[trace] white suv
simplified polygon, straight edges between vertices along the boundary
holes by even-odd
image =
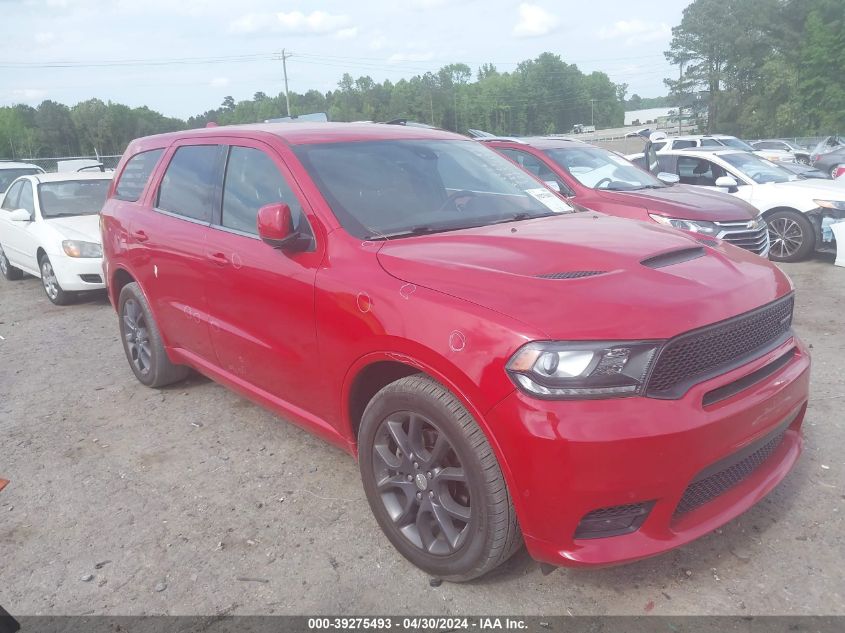
[[[725,191],[745,200],[760,210],[768,223],[770,239],[770,258],[777,261],[800,261],[815,251],[835,251],[836,244],[828,225],[845,219],[845,187],[833,181],[814,179],[802,179],[774,163],[749,153],[726,148],[721,150],[690,149],[665,151],[658,154],[661,171],[679,175],[681,183]]]
[[[27,163],[8,161],[0,161],[0,205],[4,195],[10,184],[20,176],[39,174],[45,173],[43,169],[36,165]]]

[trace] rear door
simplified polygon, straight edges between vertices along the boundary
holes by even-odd
[[[11,212],[19,208],[18,201],[25,181],[21,180],[10,186],[2,202],[2,207],[0,207],[0,243],[7,258],[13,266],[20,267],[22,255],[18,246],[19,240],[19,232],[21,231],[23,223],[18,222],[14,222],[9,219]]]
[[[313,393],[313,372],[308,369],[318,359],[314,315],[315,277],[324,246],[314,239],[315,218],[309,223],[310,209],[287,167],[273,148],[258,141],[238,138],[228,150],[219,208],[208,234],[206,246],[213,265],[205,281],[210,313],[211,334],[219,365],[236,379],[244,381],[281,400],[303,408],[307,407],[306,394]],[[280,201],[290,206],[295,229],[312,237],[311,247],[305,252],[289,253],[274,249],[259,239],[257,232],[257,213],[262,206]]]
[[[206,250],[206,239],[219,186],[224,148],[212,139],[186,140],[175,142],[167,152],[156,175],[157,182],[150,198],[150,207],[132,217],[128,240],[133,244],[130,257],[133,269],[150,302],[167,346],[181,349],[208,362],[215,362],[208,324],[208,303],[205,295],[207,275],[211,266]]]

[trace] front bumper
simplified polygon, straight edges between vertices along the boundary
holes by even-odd
[[[801,342],[792,337],[775,350],[738,369],[696,385],[681,400],[660,400],[642,397],[584,401],[539,401],[517,390],[491,410],[486,417],[507,467],[510,486],[528,550],[535,559],[555,565],[586,566],[617,564],[655,555],[700,537],[727,522],[757,503],[785,477],[799,456],[802,443],[800,431],[808,398],[810,358]],[[733,464],[761,445],[775,446],[741,481],[693,508],[679,506],[690,484],[710,473],[714,465]],[[630,533],[594,538],[574,537],[584,517],[596,510],[643,503],[649,512]],[[742,385],[739,379],[776,365],[777,370],[738,392],[705,407],[703,397],[726,385]],[[795,351],[786,364],[771,365],[791,350]],[[774,445],[768,439],[784,430],[782,439]]]
[[[62,290],[72,292],[104,289],[105,285],[103,281],[103,275],[102,258],[74,258],[61,254],[50,254],[50,261]]]

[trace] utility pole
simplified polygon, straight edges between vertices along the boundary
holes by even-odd
[[[678,109],[678,134],[681,135],[682,131],[683,89],[683,75],[685,60],[681,58],[679,65],[680,70],[679,75],[678,92],[679,90]]]
[[[289,95],[288,84],[288,80],[286,68],[286,59],[291,56],[288,54],[286,54],[286,51],[283,47],[281,54],[281,58],[283,63],[284,83],[284,91],[286,103],[287,115],[289,118],[291,115],[291,109]]]
[[[594,105],[597,100],[595,99],[590,99],[591,105],[591,126],[595,127],[594,118]]]

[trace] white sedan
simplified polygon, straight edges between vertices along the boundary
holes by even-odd
[[[104,288],[102,265],[102,251],[99,227],[99,213],[105,201],[112,175],[100,173],[66,173],[62,174],[39,174],[20,177],[9,186],[0,208],[0,273],[8,280],[20,279],[25,272],[40,278],[48,298],[57,305],[66,305],[79,292]]]
[[[817,179],[802,179],[774,163],[749,153],[730,149],[712,150],[673,150],[658,155],[661,171],[677,174],[681,183],[706,187],[727,192],[747,201],[761,211],[768,224],[771,245],[769,255],[775,261],[800,261],[816,251],[836,251],[837,246],[831,226],[845,220],[845,189],[842,182]]]

